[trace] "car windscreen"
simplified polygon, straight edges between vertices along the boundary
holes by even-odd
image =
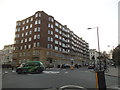
[[[38,63],[26,63],[24,66],[24,67],[29,66],[40,66],[40,64]]]

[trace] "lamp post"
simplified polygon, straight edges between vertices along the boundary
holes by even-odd
[[[93,29],[97,28],[97,36],[98,46],[99,58],[98,57],[99,61],[99,67],[101,72],[101,65],[100,54],[100,50],[99,37],[99,28],[97,27],[93,27],[95,28],[87,28],[89,31],[89,29]]]
[[[96,29],[97,28],[97,36],[98,46],[99,58],[98,57],[99,61],[99,71],[96,71],[96,88],[98,88],[98,90],[106,90],[106,85],[105,78],[104,71],[101,70],[101,64],[100,55],[100,51],[99,38],[99,28],[98,27],[93,27],[95,28],[86,28],[89,29]]]

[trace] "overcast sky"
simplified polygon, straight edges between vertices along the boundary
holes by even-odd
[[[35,12],[39,11],[43,11],[52,16],[59,22],[64,25],[67,25],[67,27],[80,37],[82,37],[85,41],[89,43],[89,48],[92,49],[97,49],[97,30],[95,29],[87,30],[87,28],[92,27],[99,27],[100,45],[101,52],[102,51],[107,51],[118,45],[118,1],[120,0],[0,0],[0,50],[3,49],[4,45],[7,45],[15,43],[14,42],[15,33],[16,21],[24,19],[35,14]],[[110,47],[107,46],[110,45]]]

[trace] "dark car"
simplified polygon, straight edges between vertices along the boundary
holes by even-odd
[[[43,73],[41,72],[45,69],[43,63],[39,61],[31,61],[27,62],[23,64],[21,64],[18,68],[17,66],[16,71],[18,74],[25,73],[23,74],[30,73]]]
[[[74,67],[76,68],[80,68],[81,66],[81,64],[75,64]]]
[[[95,65],[90,65],[89,64],[88,69],[94,69],[95,67]]]
[[[69,68],[72,67],[68,64],[62,64],[61,68],[65,68],[63,69],[67,68]]]

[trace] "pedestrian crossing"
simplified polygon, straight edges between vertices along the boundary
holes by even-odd
[[[75,70],[67,70],[63,69],[61,70],[51,70],[43,71],[44,74],[57,74],[61,73],[64,74],[68,74],[72,72],[73,71]],[[86,73],[90,71],[88,70],[84,71],[79,71],[81,72],[85,72]]]

